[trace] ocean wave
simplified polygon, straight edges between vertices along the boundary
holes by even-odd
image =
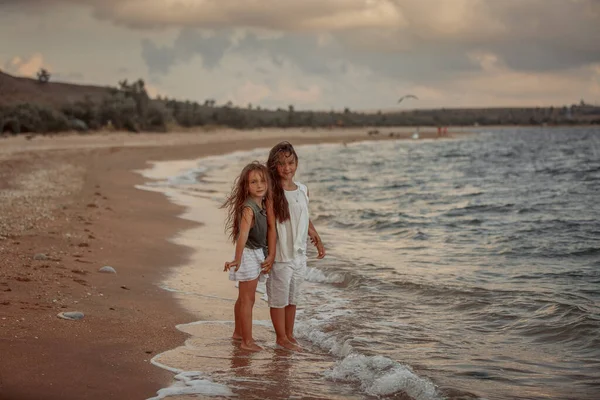
[[[434,400],[443,398],[434,384],[428,379],[420,376],[413,371],[411,367],[400,363],[384,356],[369,356],[356,352],[351,345],[352,338],[337,338],[335,332],[325,332],[321,329],[325,323],[319,320],[310,320],[297,323],[297,336],[306,340],[336,356],[339,360],[333,368],[325,372],[325,377],[329,379],[359,384],[362,391],[371,396],[389,396],[403,393],[416,400]]]
[[[457,285],[453,285],[446,283],[422,282],[411,281],[402,279],[402,280],[389,279],[385,281],[379,281],[375,284],[383,290],[398,290],[398,288],[407,291],[418,293],[427,297],[451,299],[457,296],[479,298],[487,298],[501,292],[497,290],[492,291],[487,289],[474,286]]]
[[[543,305],[521,317],[516,319],[501,329],[503,331],[510,331],[517,332],[519,336],[528,337],[536,342],[558,344],[581,350],[585,348],[593,353],[600,353],[599,349],[595,345],[598,340],[596,333],[600,328],[600,319],[593,316],[590,309],[580,305],[555,302],[551,302]]]
[[[600,253],[600,247],[588,247],[586,248],[572,251],[565,254],[566,256],[583,257],[595,255],[599,255]]]
[[[201,395],[212,397],[231,397],[235,395],[228,387],[218,383],[213,382],[211,378],[199,371],[187,371],[185,372],[180,372],[174,377],[175,383],[168,387],[161,389],[157,392],[157,396],[147,399],[150,400],[161,400],[172,396]],[[156,362],[153,363],[163,368],[165,367]]]
[[[464,216],[468,215],[472,213],[508,213],[514,211],[515,204],[509,203],[500,205],[492,204],[482,204],[468,205],[464,207],[455,208],[445,213],[444,215],[450,217]]]
[[[326,216],[322,217],[317,217],[323,222],[334,228],[345,230],[356,230],[385,233],[391,230],[396,229],[413,227],[427,225],[425,224],[412,222],[408,216],[402,216],[397,214],[389,215],[381,213],[377,216],[371,213],[368,212],[361,214],[358,216],[362,221],[351,220],[338,217],[330,217]]]
[[[520,209],[516,212],[519,214],[536,213],[538,213],[542,212],[542,210],[538,208],[534,207],[525,207]]]
[[[329,272],[324,272],[316,268],[308,267],[306,272],[305,279],[310,282],[317,283],[343,283],[346,279],[345,274],[341,273]]]
[[[360,354],[351,354],[339,362],[332,370],[327,372],[326,376],[330,379],[348,382],[357,382],[366,393],[373,396],[389,396],[398,393],[406,393],[411,399],[422,400],[443,399],[432,382],[417,375],[409,366],[401,364],[383,356],[367,356]]]

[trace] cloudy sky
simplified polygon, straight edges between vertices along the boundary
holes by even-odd
[[[40,67],[50,69],[54,80],[115,86],[120,79],[145,78],[151,93],[202,102],[208,98],[244,106],[248,104],[275,107],[293,104],[298,109],[379,109],[449,107],[537,106],[570,104],[582,100],[600,105],[600,0],[0,0],[0,69],[11,74],[33,76]],[[396,105],[398,97],[409,93],[419,97]]]

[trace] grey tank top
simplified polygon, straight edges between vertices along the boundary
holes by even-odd
[[[248,238],[245,247],[252,249],[263,249],[263,253],[267,256],[267,225],[266,210],[260,208],[252,199],[248,199],[244,204],[244,207],[250,207],[254,214],[254,223],[249,232]]]

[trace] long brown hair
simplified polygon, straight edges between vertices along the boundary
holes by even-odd
[[[268,171],[271,179],[272,189],[273,208],[275,216],[278,222],[283,222],[290,218],[289,207],[287,200],[285,196],[283,187],[281,185],[281,179],[277,170],[277,165],[282,154],[286,157],[293,156],[297,164],[298,162],[298,157],[292,145],[288,141],[283,141],[274,146],[270,151],[267,163]]]
[[[230,232],[230,239],[235,243],[239,235],[242,215],[244,204],[249,197],[249,176],[251,171],[257,171],[262,174],[267,184],[267,192],[265,197],[270,196],[271,188],[268,170],[266,166],[256,161],[254,161],[244,167],[241,173],[234,181],[230,194],[220,208],[227,208],[227,214],[225,230]]]

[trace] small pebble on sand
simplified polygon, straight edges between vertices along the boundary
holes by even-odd
[[[63,319],[72,320],[79,320],[84,318],[84,313],[77,311],[74,311],[70,312],[62,312],[57,314],[58,317]]]

